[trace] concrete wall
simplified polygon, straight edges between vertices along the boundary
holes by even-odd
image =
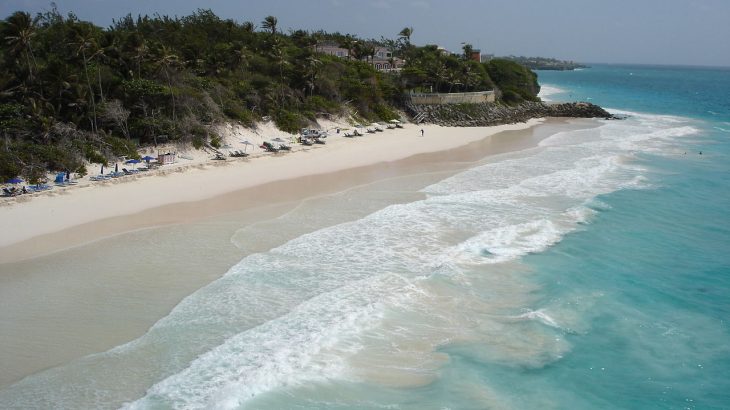
[[[472,103],[476,103],[495,102],[495,96],[494,91],[484,91],[482,92],[456,93],[429,93],[419,94],[415,93],[409,94],[412,103],[416,105],[436,105],[449,104]]]

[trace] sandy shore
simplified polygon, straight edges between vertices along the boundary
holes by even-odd
[[[45,254],[127,231],[152,226],[188,221],[197,217],[211,215],[211,209],[195,209],[182,212],[167,210],[162,213],[149,212],[146,218],[133,221],[118,219],[124,215],[131,215],[172,204],[190,203],[273,182],[311,175],[332,173],[346,169],[399,160],[414,155],[447,150],[480,140],[503,131],[525,129],[542,122],[542,120],[532,120],[527,123],[489,127],[451,128],[432,125],[417,126],[409,124],[401,129],[391,129],[361,137],[347,138],[334,134],[327,139],[327,144],[307,147],[296,144],[292,152],[272,154],[258,152],[252,159],[217,161],[208,160],[209,155],[199,155],[188,163],[184,159],[179,166],[164,166],[157,170],[103,182],[84,182],[79,186],[56,189],[47,193],[5,202],[0,208],[0,219],[5,229],[0,241],[0,263],[12,262]],[[106,221],[91,229],[68,231],[74,227],[83,227],[98,221]]]
[[[461,128],[423,127],[425,136],[420,138],[420,127],[411,126],[353,139],[332,136],[326,145],[273,156],[176,168],[118,183],[93,184],[0,207],[0,220],[5,228],[0,253],[0,362],[5,370],[0,373],[0,387],[42,370],[108,349],[139,337],[189,294],[224,274],[228,269],[250,253],[264,251],[313,230],[366,215],[388,204],[421,199],[419,189],[493,155],[533,147],[543,138],[565,129],[593,127],[595,121],[550,119],[515,125],[485,128]]]

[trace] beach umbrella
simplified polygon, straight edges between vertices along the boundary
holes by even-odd
[[[247,146],[251,145],[255,145],[247,140],[243,140],[245,141],[240,142],[245,145],[244,152],[246,152],[247,148]]]
[[[271,140],[273,141],[282,143],[286,142],[284,140],[278,137],[275,138]]]
[[[7,181],[7,183],[14,184],[18,184],[23,182],[23,180],[19,178],[15,177]]]
[[[141,161],[137,159],[131,159],[124,162],[127,164],[133,164],[135,169],[136,169],[136,164],[140,163]]]
[[[148,163],[152,160],[157,159],[155,158],[150,156],[146,156],[141,159]]]
[[[390,121],[390,122],[396,124],[396,123],[400,123],[400,121],[395,119],[391,120]]]

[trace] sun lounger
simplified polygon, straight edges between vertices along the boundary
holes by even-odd
[[[272,145],[272,144],[268,142],[264,142],[260,147],[262,149],[267,152],[278,152],[279,150]]]
[[[17,187],[13,187],[7,188],[9,187],[4,187],[3,190],[3,196],[9,197],[19,195],[21,192],[22,191],[16,188]]]
[[[286,151],[290,151],[291,149],[291,147],[287,145],[283,144],[279,144],[279,145],[278,149],[281,150]]]
[[[29,186],[28,189],[31,192],[40,192],[48,190],[50,190],[52,187],[48,185],[44,184],[36,184],[38,185]]]

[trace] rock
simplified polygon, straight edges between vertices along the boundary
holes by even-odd
[[[423,122],[437,124],[445,126],[484,126],[523,122],[532,118],[551,117],[589,118],[621,119],[612,115],[599,106],[586,102],[579,102],[552,104],[548,104],[540,102],[526,102],[516,106],[505,106],[492,103],[447,105],[411,105],[406,108],[415,116],[423,114]]]

